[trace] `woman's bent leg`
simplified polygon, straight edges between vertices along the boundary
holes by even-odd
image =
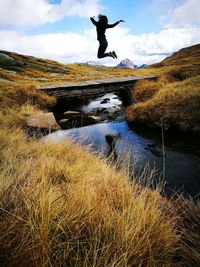
[[[99,41],[99,46],[98,53],[97,54],[98,58],[102,58],[110,56],[110,54],[109,53],[105,53],[106,50],[108,45],[107,40],[102,40],[104,41]]]

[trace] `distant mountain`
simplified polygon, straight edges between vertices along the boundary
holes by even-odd
[[[127,58],[123,60],[116,66],[119,67],[124,68],[128,68],[135,69],[136,68],[136,64],[135,66],[134,63],[129,59]]]
[[[139,65],[135,65],[135,68],[140,69],[140,68],[144,68],[148,66],[147,64],[143,64]]]
[[[84,63],[87,65],[90,65],[97,66],[95,65],[100,66],[102,65],[101,62],[91,60]]]
[[[146,64],[135,65],[130,59],[129,59],[127,58],[123,60],[115,67],[127,68],[136,69],[144,68],[148,65]]]

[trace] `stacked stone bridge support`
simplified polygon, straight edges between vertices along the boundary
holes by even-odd
[[[74,103],[80,102],[80,103],[86,103],[90,100],[102,95],[113,92],[119,96],[127,105],[131,103],[131,95],[130,95],[136,81],[141,80],[147,79],[149,80],[153,80],[157,78],[156,76],[130,76],[128,77],[118,78],[114,78],[99,80],[95,80],[73,83],[69,83],[58,85],[41,86],[37,88],[52,96],[56,97],[57,101],[56,105],[52,110],[57,121],[66,109],[73,110]]]

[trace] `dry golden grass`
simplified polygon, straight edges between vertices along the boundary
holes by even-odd
[[[45,143],[27,139],[23,131],[18,129],[0,129],[1,164],[0,181],[0,254],[1,266],[125,266],[188,266],[192,263],[196,264],[199,260],[199,246],[198,219],[199,206],[190,201],[181,198],[168,200],[161,197],[159,187],[154,191],[147,187],[143,187],[134,181],[130,181],[126,174],[126,170],[117,171],[104,160],[96,157],[89,151],[67,141],[59,144]]]
[[[156,92],[160,89],[160,84],[158,82],[154,81],[140,80],[142,81],[138,81],[134,87],[134,90],[132,92],[132,98],[134,102],[135,103],[142,102],[147,100],[153,97]]]
[[[140,186],[135,180],[130,181],[125,169],[120,171],[103,159],[98,158],[85,148],[72,144],[68,141],[58,144],[46,143],[27,138],[25,131],[26,119],[28,115],[38,114],[49,106],[54,104],[55,99],[43,94],[34,87],[42,82],[26,79],[27,72],[32,77],[43,77],[62,82],[63,78],[52,78],[49,73],[43,74],[34,70],[28,70],[22,74],[6,73],[4,78],[9,79],[10,75],[13,80],[12,84],[3,83],[0,87],[0,151],[0,266],[28,266],[95,266],[122,267],[141,266],[196,266],[200,259],[198,245],[200,236],[196,234],[197,229],[199,206],[185,199],[167,200],[160,196],[159,188],[153,191],[149,188]],[[92,78],[104,78],[108,76],[124,76],[133,75],[134,70],[125,70],[87,67],[73,64],[68,67],[69,72],[63,76],[66,82]],[[176,86],[176,92],[181,91],[181,84],[168,77],[164,76],[159,81],[163,86],[162,90],[152,81],[149,94],[148,85],[144,85],[143,93],[138,92],[138,101],[137,105],[143,104],[155,97],[162,98],[165,91],[170,91],[167,86]],[[164,72],[156,68],[140,70],[145,75]],[[199,82],[194,80],[188,81],[184,84],[188,86]],[[142,178],[148,180],[152,173]],[[99,75],[91,75],[92,71]],[[166,67],[167,72],[172,68]]]
[[[138,121],[155,127],[161,125],[161,122],[167,128],[175,127],[181,130],[195,134],[200,134],[200,76],[196,76],[198,77],[188,79],[181,82],[176,82],[165,84],[160,84],[158,81],[158,86],[153,87],[158,89],[155,94],[155,90],[152,90],[152,83],[147,81],[144,87],[139,84],[136,88],[140,88],[134,93],[133,89],[133,100],[136,93],[136,101],[138,100],[138,94],[141,101],[137,103],[130,106],[127,110],[127,117],[129,121]],[[152,97],[146,97],[150,95]]]
[[[133,89],[132,96],[133,103],[127,110],[127,117],[130,122],[139,122],[156,127],[162,124],[164,125],[166,129],[174,127],[190,133],[200,135],[200,45],[198,45],[193,47],[184,49],[169,58],[165,59],[163,62],[153,65],[155,73],[159,77],[156,82],[148,81],[142,82],[138,82]]]
[[[183,198],[180,198],[177,202],[176,208],[179,215],[181,219],[179,226],[179,230],[182,236],[182,237],[179,242],[179,249],[178,249],[176,257],[177,257],[177,262],[181,262],[177,265],[179,266],[189,267],[192,266],[199,266],[200,258],[200,245],[199,247],[200,239],[200,229],[199,225],[200,219],[200,202],[195,203],[191,200],[187,200]]]
[[[55,104],[56,101],[54,97],[51,97],[46,94],[41,93],[40,91],[35,88],[35,86],[31,85],[18,84],[18,80],[15,84],[3,86],[0,86],[0,108],[5,111],[10,109],[19,107],[23,104],[30,104],[36,106],[37,106],[43,109],[54,104]]]
[[[143,188],[135,183],[131,184],[123,173],[117,172],[103,161],[95,157],[89,152],[67,142],[60,144],[44,144],[36,142],[28,142],[21,131],[10,132],[6,130],[1,130],[0,135],[2,169],[0,179],[0,233],[0,254],[2,266],[134,266],[170,266],[173,256],[176,252],[180,236],[176,228],[177,217],[172,204],[161,197],[158,191],[152,191],[147,188]]]

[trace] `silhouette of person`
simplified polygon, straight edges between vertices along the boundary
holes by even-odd
[[[117,25],[121,22],[125,22],[122,20],[120,20],[116,22],[113,24],[108,24],[108,20],[107,16],[103,15],[100,15],[98,16],[99,20],[97,21],[93,18],[95,17],[90,17],[90,19],[92,22],[96,27],[97,35],[97,39],[99,42],[99,47],[97,55],[98,58],[102,58],[107,57],[117,58],[117,55],[115,51],[109,52],[110,53],[105,53],[106,49],[107,49],[108,43],[105,35],[106,29],[115,27]]]

